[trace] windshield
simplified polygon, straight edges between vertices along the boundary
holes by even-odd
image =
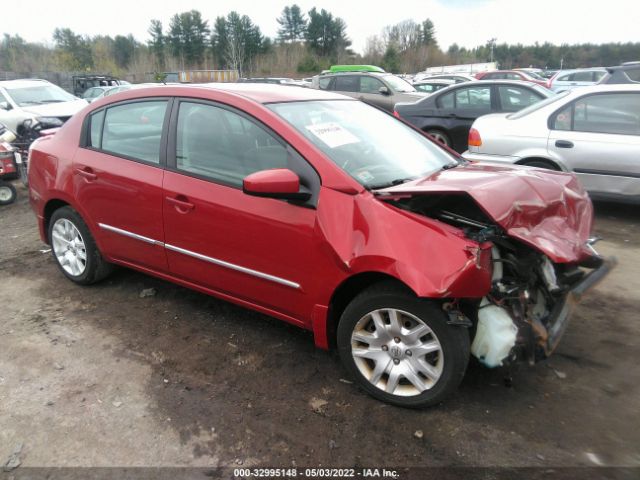
[[[568,95],[571,92],[568,90],[551,96],[546,99],[539,102],[533,104],[528,107],[521,110],[515,113],[509,115],[505,118],[514,119],[518,119],[536,111],[543,107],[556,102],[561,99]]]
[[[546,79],[544,78],[539,74],[535,72],[531,71],[524,71],[524,73],[528,75],[533,78],[533,79],[538,80],[546,81]]]
[[[269,104],[269,108],[283,118],[324,153],[332,161],[364,187],[370,189],[383,188],[430,175],[440,170],[457,165],[456,158],[418,132],[391,116],[359,101],[334,101],[293,102]]]
[[[77,98],[54,85],[48,85],[41,85],[19,88],[6,88],[7,91],[16,104],[20,106],[74,101]]]
[[[397,92],[403,93],[408,92],[415,92],[416,90],[411,84],[404,80],[400,78],[393,75],[387,75],[383,77],[386,82]]]

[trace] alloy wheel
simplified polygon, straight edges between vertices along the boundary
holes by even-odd
[[[76,226],[69,220],[65,218],[60,218],[54,223],[51,234],[52,248],[56,258],[62,268],[69,274],[73,276],[79,276],[83,274],[86,268],[87,261],[86,246],[81,234]]]
[[[389,308],[375,310],[365,315],[357,323],[351,335],[351,352],[356,366],[365,379],[377,388],[389,394],[403,396],[415,396],[434,387],[442,375],[444,364],[444,358],[440,342],[432,329],[418,317],[402,310]]]

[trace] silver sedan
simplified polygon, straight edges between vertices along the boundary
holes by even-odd
[[[607,198],[640,202],[640,85],[599,85],[567,91],[513,114],[492,114],[478,118],[474,123],[469,134],[469,150],[463,154],[466,159],[499,162],[506,162],[559,170],[575,172],[592,197]]]

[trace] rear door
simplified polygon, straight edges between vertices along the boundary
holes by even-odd
[[[581,97],[551,116],[549,120],[550,132],[548,143],[548,149],[551,155],[563,159],[567,166],[576,172],[587,190],[593,192],[629,195],[640,195],[640,92],[617,92],[592,94]]]
[[[532,89],[517,85],[496,85],[495,87],[497,95],[496,98],[497,102],[496,111],[503,112],[515,112],[538,102],[544,98],[541,94]]]
[[[91,223],[102,250],[106,255],[124,262],[156,271],[167,271],[166,257],[162,245],[163,240],[162,211],[162,188],[164,155],[162,146],[167,142],[164,126],[170,100],[165,98],[147,98],[108,106],[93,113],[87,120],[82,146],[78,149],[73,162],[73,178],[75,197],[86,221]]]
[[[314,242],[315,204],[321,181],[314,169],[290,146],[261,123],[232,108],[217,103],[183,99],[177,101],[172,116],[168,166],[164,181],[164,222],[167,254],[171,274],[221,294],[286,313],[293,318],[308,317],[311,313],[304,310],[304,296],[310,289],[314,256],[318,249]],[[242,192],[242,178],[254,172],[272,168],[289,168],[298,174],[302,183],[315,193],[308,203],[296,204],[281,200],[251,196]]]
[[[476,86],[470,85],[459,87],[438,99],[438,104],[443,118],[443,122],[446,126],[455,150],[460,151],[466,150],[469,130],[474,121],[480,116],[492,112],[492,101],[491,86],[486,85]]]

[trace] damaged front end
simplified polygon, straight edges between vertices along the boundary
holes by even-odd
[[[543,248],[535,248],[535,239],[515,237],[487,214],[469,194],[430,193],[419,195],[394,195],[383,200],[392,205],[457,227],[470,239],[481,245],[490,245],[492,262],[491,287],[481,299],[453,299],[445,305],[451,310],[463,312],[471,321],[473,340],[470,352],[488,367],[497,367],[520,359],[532,364],[549,356],[557,346],[567,326],[572,308],[584,292],[606,276],[615,263],[614,259],[602,259],[593,248],[594,240],[584,239],[580,254],[568,261],[553,261]],[[513,220],[509,227],[518,227],[521,235],[524,225],[514,225]]]

